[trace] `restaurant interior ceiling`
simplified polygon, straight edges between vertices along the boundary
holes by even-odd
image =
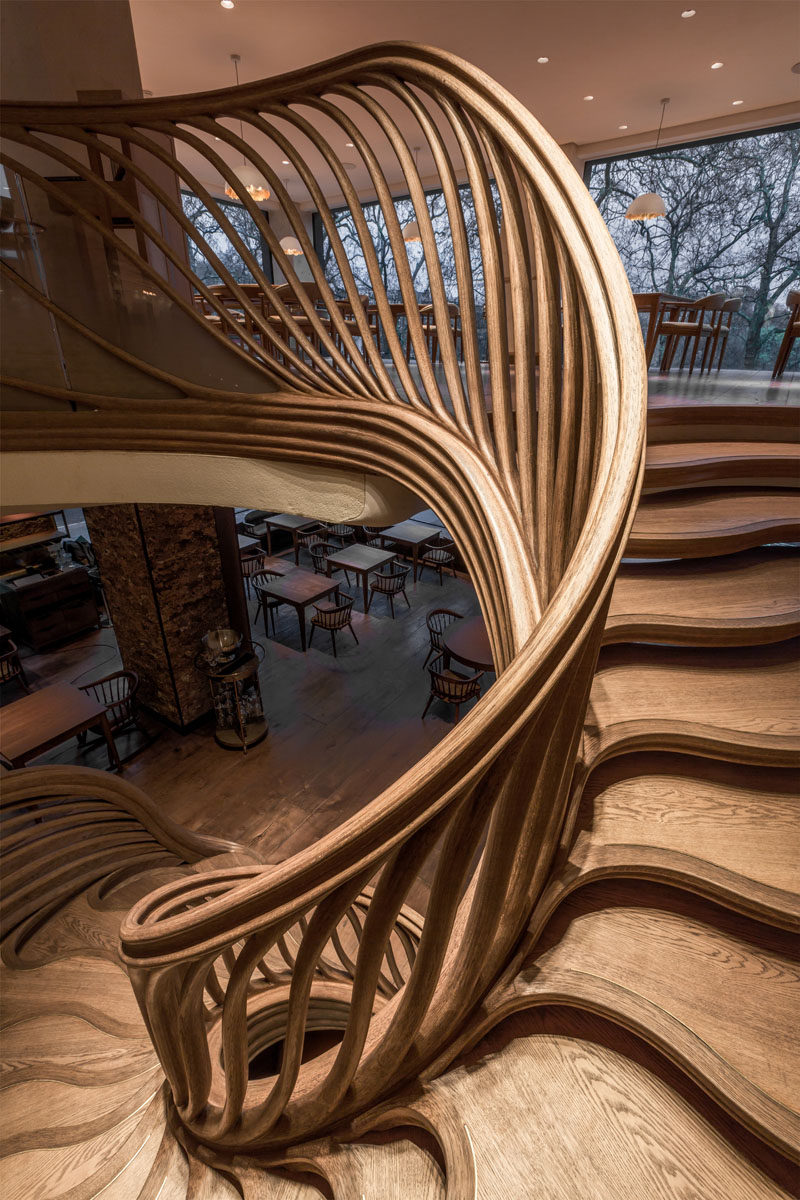
[[[726,133],[800,118],[800,74],[791,71],[800,56],[800,4],[795,0],[696,0],[694,7],[675,0],[235,0],[229,9],[215,0],[129,0],[144,91],[159,96],[226,88],[233,83],[232,53],[241,54],[240,77],[243,83],[282,74],[374,42],[406,40],[429,44],[455,53],[484,69],[523,102],[560,144],[573,147],[573,160],[652,146],[661,98],[671,97],[663,142],[689,140],[709,129]],[[365,167],[355,160],[350,177],[360,193],[370,192]],[[333,188],[322,163],[318,180],[333,201]],[[276,159],[276,169],[291,180],[292,172]]]

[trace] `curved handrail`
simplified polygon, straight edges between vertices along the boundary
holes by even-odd
[[[94,412],[37,414],[36,447],[237,454],[374,470],[378,451],[384,473],[421,495],[445,519],[475,580],[498,668],[497,684],[447,739],[357,815],[316,844],[276,868],[214,871],[158,889],[135,906],[122,925],[122,951],[182,1121],[192,1136],[212,1147],[249,1151],[308,1138],[379,1101],[420,1071],[455,1036],[505,966],[547,877],[562,827],[580,732],[613,576],[628,533],[642,468],[645,371],[638,320],[621,265],[595,205],[554,143],[524,108],[486,75],[447,53],[403,43],[368,48],[277,79],[204,95],[109,105],[9,105],[2,110],[8,138],[23,149],[5,161],[27,184],[61,200],[92,233],[122,256],[236,360],[257,368],[266,384],[260,396],[182,386],[184,400],[122,402],[71,392]],[[280,259],[289,290],[275,289],[191,165],[199,154],[234,188],[274,255],[278,240],[214,143],[215,137],[246,156],[271,187],[310,265],[316,293],[304,288],[289,259]],[[370,884],[341,1047],[301,1066],[302,1044],[324,949]],[[83,204],[24,160],[29,150],[50,155],[116,204],[199,296],[197,307]],[[409,364],[358,197],[335,147],[346,135],[367,170],[385,228],[415,361]],[[395,994],[378,1004],[380,978],[402,906],[424,863],[437,860],[428,910],[413,964]],[[228,300],[201,280],[140,210],[91,165],[99,155],[133,178],[189,238],[222,280]],[[209,208],[256,281],[255,296],[237,281],[153,173],[155,166],[175,170]],[[406,129],[410,123],[437,171],[446,210],[460,314],[462,366],[433,224]],[[268,161],[270,145],[288,158],[321,217],[347,303],[341,307],[314,252],[301,213]],[[408,191],[421,237],[441,362],[432,359],[392,193]],[[315,176],[324,167],[341,190],[374,296],[374,312],[366,311],[334,217]],[[250,1081],[247,1066],[266,1024],[284,1032],[284,1056],[277,1078]],[[288,992],[264,990],[265,966],[292,927],[301,931]],[[480,356],[476,271],[486,286],[488,405]],[[30,419],[13,413],[6,425],[9,449],[31,447]],[[366,129],[390,144],[403,180],[390,182]],[[221,122],[224,117],[248,127],[249,142]],[[167,137],[195,156],[180,162]]]

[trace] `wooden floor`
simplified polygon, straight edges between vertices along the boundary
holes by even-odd
[[[167,816],[192,829],[251,844],[270,861],[281,861],[326,834],[401,775],[452,729],[453,711],[435,702],[424,721],[420,718],[429,694],[429,674],[422,669],[430,643],[424,617],[431,608],[445,606],[471,616],[480,610],[470,581],[445,575],[443,585],[427,570],[422,580],[408,586],[410,609],[400,600],[391,619],[386,598],[378,597],[365,617],[359,588],[348,589],[357,597],[353,617],[358,646],[346,630],[337,636],[337,659],[332,656],[329,635],[317,633],[310,651],[301,653],[297,616],[288,606],[279,611],[276,637],[265,638],[262,618],[253,634],[266,650],[259,678],[270,730],[267,739],[245,755],[220,748],[214,741],[212,720],[186,736],[163,727],[150,747],[135,733],[117,738],[126,778],[147,792]],[[118,668],[119,661],[112,629],[106,627],[54,652],[24,658],[26,670],[34,688],[58,681],[81,683]],[[102,744],[81,752],[74,738],[35,761],[107,767],[107,757]],[[4,704],[18,698],[22,693],[12,685],[3,689]],[[251,621],[257,606],[250,602]]]

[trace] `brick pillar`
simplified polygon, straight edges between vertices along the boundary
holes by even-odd
[[[196,506],[146,505],[112,505],[86,508],[85,519],[97,558],[122,662],[140,676],[139,701],[172,725],[184,731],[212,709],[207,679],[193,667],[203,634],[213,628],[231,625],[249,637],[249,629],[242,629],[242,613],[246,611],[238,559],[232,511]]]

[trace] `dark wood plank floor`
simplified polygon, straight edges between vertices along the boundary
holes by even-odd
[[[421,668],[430,645],[424,616],[434,606],[452,607],[468,616],[479,611],[476,594],[467,579],[446,577],[442,587],[429,571],[423,580],[408,586],[409,610],[400,598],[393,621],[385,597],[378,597],[365,617],[359,588],[348,589],[357,597],[353,620],[360,645],[356,645],[348,631],[338,634],[338,657],[334,660],[328,635],[317,631],[311,650],[301,653],[297,616],[289,607],[278,611],[277,637],[265,638],[262,619],[253,634],[267,652],[259,675],[270,731],[266,740],[245,755],[216,746],[211,721],[186,736],[163,728],[154,742],[137,752],[138,733],[117,738],[121,755],[127,758],[124,776],[142,788],[171,818],[193,829],[239,840],[255,846],[270,861],[281,861],[324,835],[369,802],[440,741],[452,729],[453,711],[435,703],[424,721],[420,718],[429,690],[429,674]],[[33,687],[64,680],[80,684],[117,668],[118,660],[112,629],[106,628],[52,653],[25,657],[25,665]],[[76,763],[104,768],[108,761],[100,744],[81,752],[74,739],[42,756],[37,763]],[[3,689],[4,704],[18,697],[12,686]]]

